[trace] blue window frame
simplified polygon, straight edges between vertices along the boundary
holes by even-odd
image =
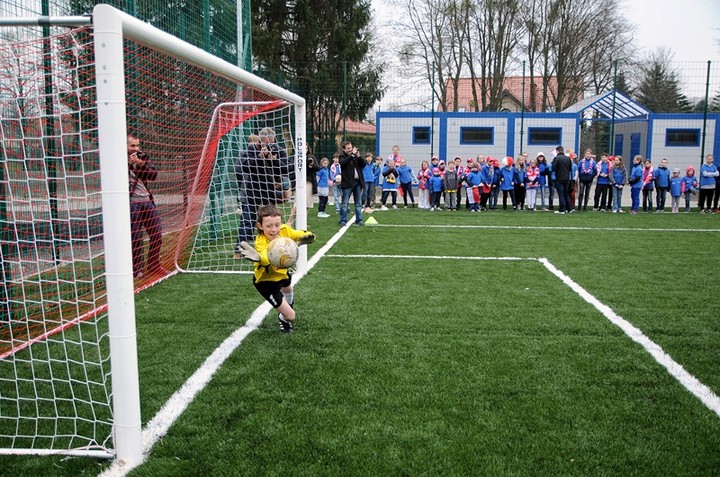
[[[460,144],[465,145],[494,145],[494,127],[460,127]]]
[[[641,133],[632,133],[630,137],[630,158],[634,158],[636,155],[640,154],[640,149]]]
[[[530,127],[528,130],[528,145],[548,145],[555,146],[562,145],[562,128],[538,127]]]
[[[666,139],[665,143],[666,147],[676,147],[699,146],[700,144],[701,129],[666,129]]]
[[[430,144],[431,140],[431,128],[428,126],[414,126],[412,130],[412,144]]]
[[[624,143],[624,135],[620,134],[616,134],[615,137],[614,144],[613,155],[622,155],[623,151]]]

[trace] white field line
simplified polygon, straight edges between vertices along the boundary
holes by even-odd
[[[261,305],[256,308],[246,323],[222,342],[186,382],[176,391],[151,420],[142,431],[142,444],[143,460],[145,460],[154,445],[161,439],[194,399],[205,387],[219,368],[249,334],[257,329],[272,308],[268,302],[264,301]],[[351,226],[350,222],[342,228],[308,260],[307,270],[312,269],[318,262],[338,241]],[[134,468],[116,459],[110,467],[100,474],[100,477],[115,477],[124,476]],[[293,282],[297,283],[306,273],[298,273],[293,276]]]
[[[599,311],[610,321],[618,327],[631,339],[640,345],[685,388],[696,397],[710,410],[720,417],[720,398],[709,388],[688,372],[678,363],[671,358],[659,345],[655,343],[637,328],[612,310],[609,306],[605,305],[544,258],[538,260],[554,275],[562,281],[587,302]]]
[[[397,224],[376,224],[371,227],[411,228],[436,228],[451,229],[455,228],[462,229],[496,229],[519,230],[562,230],[585,231],[618,231],[623,232],[627,231],[636,232],[681,232],[685,233],[689,232],[716,233],[720,233],[720,228],[714,229],[697,229],[679,228],[675,229],[631,227],[584,227],[562,226],[514,226],[492,225],[473,225],[463,224],[441,225]]]
[[[334,255],[328,254],[327,257],[337,257],[348,258],[353,257],[362,258],[429,259],[456,260],[465,260],[532,261],[539,261],[549,271],[595,308],[612,323],[618,327],[632,340],[641,346],[662,366],[688,391],[697,398],[710,410],[720,417],[720,398],[709,388],[688,372],[659,346],[633,325],[617,314],[608,306],[601,302],[586,290],[554,266],[545,258],[493,257],[453,257],[431,256],[389,255]]]

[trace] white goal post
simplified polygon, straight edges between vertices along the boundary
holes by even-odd
[[[183,63],[173,73],[182,78],[186,71],[181,68],[195,68],[207,72],[208,82],[224,81],[223,91],[235,90],[235,94],[228,98],[205,97],[201,101],[186,91],[183,100],[190,103],[214,104],[207,113],[206,136],[197,141],[206,143],[201,154],[194,149],[183,157],[174,180],[194,183],[195,187],[179,193],[171,191],[156,195],[159,208],[177,197],[184,215],[184,219],[165,220],[162,239],[177,245],[162,251],[166,268],[173,268],[158,279],[166,278],[170,274],[187,269],[187,260],[180,264],[178,250],[189,242],[208,219],[201,214],[191,218],[192,202],[207,203],[207,188],[197,185],[200,180],[195,170],[204,167],[210,172],[206,179],[210,184],[217,173],[212,163],[215,159],[213,146],[208,144],[211,131],[210,117],[217,117],[223,109],[251,111],[254,134],[259,124],[271,124],[284,141],[288,163],[294,176],[294,198],[287,197],[284,212],[292,204],[297,208],[295,228],[306,229],[306,117],[305,99],[107,5],[97,5],[92,11],[92,48],[94,52],[94,80],[87,80],[88,70],[73,74],[74,80],[86,74],[86,81],[90,81],[95,100],[89,115],[87,111],[73,111],[84,129],[76,134],[87,151],[77,154],[81,161],[87,157],[99,158],[99,191],[87,191],[88,177],[75,181],[90,196],[63,195],[71,186],[66,184],[43,199],[52,213],[63,208],[74,209],[76,202],[83,202],[76,207],[88,207],[98,196],[99,219],[93,213],[85,213],[95,222],[83,225],[87,230],[99,230],[94,238],[88,238],[83,242],[85,259],[91,278],[89,295],[100,283],[105,293],[97,293],[99,298],[86,308],[75,307],[83,312],[69,318],[61,316],[52,329],[40,318],[13,314],[14,307],[24,309],[22,304],[7,297],[8,291],[4,284],[0,298],[5,311],[0,320],[0,454],[67,454],[109,457],[123,461],[131,468],[143,462],[134,294],[155,282],[146,282],[138,288],[137,272],[133,270],[131,207],[128,195],[127,133],[132,132],[128,125],[127,80],[135,81],[134,73],[127,72],[128,42]],[[108,407],[106,423],[111,435],[106,438],[63,436],[62,444],[46,433],[39,438],[24,432],[18,439],[11,434],[10,417],[3,415],[8,408],[20,408],[32,398],[3,394],[5,389],[19,389],[20,386],[14,386],[11,369],[32,368],[36,356],[25,357],[40,342],[49,356],[51,347],[64,338],[66,330],[90,321],[107,321],[94,330],[99,379],[87,387],[94,390],[101,387],[100,393],[108,399],[102,406]],[[31,138],[15,137],[16,130],[26,131],[29,118],[6,120],[13,127],[5,130],[5,123],[1,123],[4,178],[23,173],[4,164],[15,144],[23,151]],[[71,253],[75,242],[67,239],[62,252],[72,257],[64,262],[58,255],[57,237],[50,239],[52,259],[33,269],[38,277],[61,262],[72,268],[76,256]],[[27,253],[20,258],[14,268],[16,280],[11,285],[22,292],[26,286]],[[58,26],[85,23],[74,16],[72,19],[19,19],[13,24],[26,26],[57,21]],[[13,334],[13,326],[32,319],[39,322],[43,332],[28,332],[22,339]],[[297,265],[298,275],[307,271],[307,247],[301,247]],[[264,101],[248,101],[245,93],[250,91],[264,95]],[[32,181],[22,179],[8,186],[10,192]],[[21,204],[10,204],[9,215],[27,209]],[[36,391],[50,386],[47,380],[40,385],[25,383]],[[58,115],[61,128],[70,115]],[[50,357],[42,365],[50,369],[55,360]],[[271,105],[274,109],[252,111],[259,106]],[[72,343],[80,349],[87,338]],[[14,416],[19,421],[32,419],[32,416]],[[176,149],[169,149],[165,156],[177,155]],[[235,115],[234,120],[241,121],[249,115]],[[59,391],[49,390],[50,402]],[[156,151],[163,151],[161,141],[156,144]],[[198,74],[194,79],[202,82],[204,74]],[[283,114],[277,123],[272,123],[274,117]],[[55,234],[55,225],[50,226],[50,234]],[[27,210],[38,205],[30,201]],[[85,91],[73,93],[79,98]],[[6,329],[10,338],[4,338]]]

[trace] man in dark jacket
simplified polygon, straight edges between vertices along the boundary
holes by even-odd
[[[153,275],[165,273],[160,263],[160,254],[162,246],[162,229],[160,215],[156,207],[153,196],[148,187],[149,183],[157,179],[158,172],[147,154],[140,150],[140,140],[136,134],[127,134],[127,144],[130,206],[131,216],[131,234],[133,269],[134,278],[141,278],[146,273]],[[147,254],[147,271],[145,268],[143,248],[143,229],[149,237],[149,246]]]
[[[257,209],[262,205],[282,203],[284,199],[285,188],[289,186],[288,182],[291,178],[292,162],[288,159],[286,150],[280,147],[275,141],[275,133],[272,128],[264,128],[248,142],[247,149],[241,153],[235,168],[236,175],[241,196],[240,205],[242,213],[234,256],[242,259],[239,246],[242,241],[253,242],[257,218]]]
[[[366,163],[357,148],[353,146],[352,142],[347,140],[342,143],[342,150],[339,160],[341,171],[342,204],[340,210],[340,226],[347,225],[350,195],[352,194],[355,205],[355,225],[364,225],[362,218],[362,206],[363,170]]]
[[[574,212],[572,202],[570,196],[570,183],[572,172],[572,162],[570,158],[564,154],[564,149],[561,145],[556,148],[557,154],[551,163],[552,170],[555,174],[555,188],[558,194],[559,204],[559,209],[556,213],[561,214]]]

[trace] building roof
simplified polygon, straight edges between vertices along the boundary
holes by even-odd
[[[524,97],[524,106],[526,111],[531,111],[542,112],[542,93],[544,81],[542,77],[533,77],[531,82],[530,77],[516,76],[509,76],[504,78],[503,83],[503,93],[517,100],[518,104],[522,104],[522,98]],[[472,87],[472,78],[460,78],[458,81],[458,110],[474,111],[475,107],[473,102]],[[548,79],[549,102],[552,106],[557,91],[558,85],[557,77],[553,76]],[[455,93],[453,86],[454,79],[448,79],[447,84],[447,110],[451,112],[454,101]],[[475,81],[478,94],[480,89],[481,79],[476,77]],[[535,97],[534,106],[531,99],[531,87],[535,92]],[[577,100],[582,99],[582,95],[579,95]]]
[[[591,108],[608,118],[617,118],[621,119],[632,118],[647,118],[651,112],[624,94],[616,90],[612,90],[607,92],[584,99],[564,110],[563,112],[576,113],[582,114],[584,111]]]

